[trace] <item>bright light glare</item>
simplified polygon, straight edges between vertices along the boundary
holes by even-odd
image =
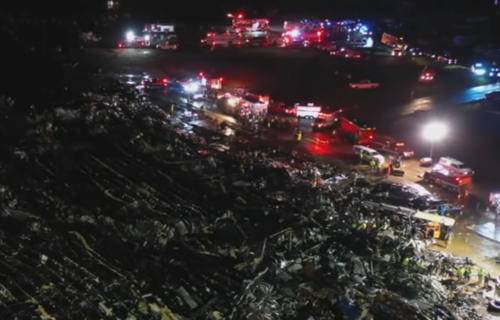
[[[292,32],[290,33],[292,37],[298,37],[300,33],[298,30],[292,30],[294,31],[290,31]]]
[[[373,37],[368,37],[366,40],[366,42],[364,46],[362,47],[368,48],[372,48],[374,44],[374,42],[372,38]]]
[[[135,35],[134,34],[132,31],[130,31],[126,33],[126,37],[127,41],[133,41],[135,39]]]
[[[150,40],[150,35],[145,35],[144,37],[145,41],[149,42]]]
[[[446,135],[448,131],[447,126],[441,123],[432,123],[427,125],[426,125],[423,130],[423,135],[425,139],[432,141],[438,141],[443,139]]]
[[[192,82],[194,83],[189,83],[189,84],[185,86],[185,90],[188,92],[195,92],[199,90],[199,85],[200,84]]]

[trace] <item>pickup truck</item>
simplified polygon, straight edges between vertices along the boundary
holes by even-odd
[[[374,83],[369,80],[364,80],[357,83],[350,83],[350,87],[354,89],[369,89],[381,87],[379,83]]]

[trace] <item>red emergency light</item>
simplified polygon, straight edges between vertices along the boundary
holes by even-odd
[[[238,14],[237,18],[240,19],[242,19],[243,18],[243,14]]]
[[[165,83],[167,83],[167,79],[165,79],[161,80]]]

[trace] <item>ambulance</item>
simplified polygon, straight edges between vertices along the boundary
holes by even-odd
[[[335,128],[339,126],[342,115],[342,111],[341,109],[337,111],[328,111],[320,112],[315,120],[313,121],[312,126],[312,131],[316,131]]]

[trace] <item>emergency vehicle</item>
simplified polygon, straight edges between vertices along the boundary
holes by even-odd
[[[414,151],[406,145],[406,143],[396,140],[390,137],[386,137],[378,135],[369,145],[373,148],[381,152],[386,153],[397,155],[401,155],[404,158],[410,158],[414,156]]]
[[[297,117],[302,118],[310,119],[314,119],[318,117],[318,116],[321,111],[321,106],[316,105],[313,103],[305,103],[307,104],[301,103],[296,103],[294,106],[296,113]]]
[[[232,32],[228,32],[226,33],[207,33],[206,38],[201,40],[201,43],[208,46],[212,46],[231,47],[236,46],[236,47],[244,45],[246,43],[244,39],[241,34]]]
[[[244,108],[250,112],[255,113],[267,113],[269,102],[269,96],[263,96],[252,94],[247,92],[241,93],[239,90],[234,93],[226,93],[223,97],[227,100],[227,104],[232,107]]]
[[[156,24],[146,24],[143,29],[144,36],[151,46],[156,47],[161,46],[165,46],[169,44],[177,43],[177,37],[175,33],[175,24]]]
[[[376,128],[364,124],[357,119],[353,118],[352,117],[350,121],[345,114],[341,119],[339,131],[346,139],[355,144],[369,144],[374,139]]]
[[[197,79],[200,83],[201,85],[210,89],[217,90],[223,89],[222,88],[223,83],[223,79],[222,77],[212,78],[209,77],[202,72],[200,72]]]
[[[149,47],[149,42],[143,37],[136,37],[134,36],[133,38],[129,38],[126,40],[119,43],[118,46],[120,48],[144,48]]]
[[[434,169],[423,173],[423,180],[425,181],[457,193],[460,195],[466,195],[470,192],[472,180],[472,178],[470,175],[451,170],[445,169]]]
[[[342,115],[342,110],[337,110],[339,111],[331,112],[320,112],[317,117],[312,124],[312,129],[315,130],[329,129],[337,127],[341,119]]]
[[[240,32],[259,31],[265,31],[269,30],[269,20],[267,19],[245,19],[237,17],[237,18],[233,20],[233,27],[234,31],[240,33]]]
[[[166,87],[168,84],[168,79],[164,78],[154,78],[146,77],[141,81],[141,85],[143,85],[145,89],[149,89],[160,88]]]
[[[281,114],[286,115],[292,117],[297,117],[296,112],[296,110],[294,106],[286,105],[285,103],[279,102],[278,103],[274,103],[269,105],[268,109],[268,113],[275,114]]]
[[[456,159],[449,157],[441,157],[439,160],[438,164],[435,165],[434,169],[446,169],[452,172],[455,172],[461,174],[473,175],[474,171],[471,169],[466,167],[464,163]]]

